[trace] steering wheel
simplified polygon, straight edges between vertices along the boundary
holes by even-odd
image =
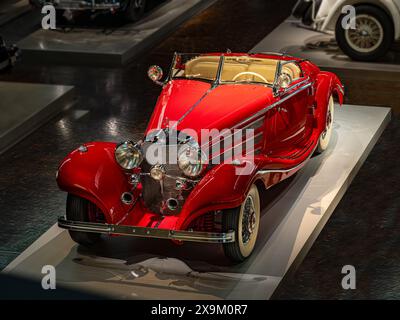
[[[246,74],[252,75],[258,77],[264,81],[266,83],[268,83],[268,81],[261,75],[257,73],[253,72],[241,72],[234,76],[235,77],[231,80],[234,81],[239,77]]]

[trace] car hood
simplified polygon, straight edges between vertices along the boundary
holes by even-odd
[[[201,129],[212,129],[214,128],[219,130],[233,128],[238,123],[249,117],[256,112],[273,102],[272,88],[266,86],[257,84],[224,84],[214,87],[209,83],[203,81],[191,80],[172,80],[163,89],[160,95],[146,132],[156,129],[170,127],[177,121],[176,130],[190,129],[195,130],[199,136]]]

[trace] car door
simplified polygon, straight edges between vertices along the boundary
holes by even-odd
[[[268,122],[270,134],[274,138],[269,141],[270,145],[266,147],[269,151],[269,155],[275,154],[277,155],[288,154],[308,138],[310,132],[308,124],[308,109],[310,89],[311,83],[308,77],[302,73],[299,65],[295,62],[291,62],[282,64],[281,73],[291,71],[291,83],[285,90],[280,92],[276,99],[275,106],[268,115]]]

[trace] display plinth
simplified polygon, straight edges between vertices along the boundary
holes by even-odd
[[[22,15],[30,11],[31,7],[28,0],[2,0],[0,4],[0,26],[4,25],[10,21],[17,18]]]
[[[33,62],[53,62],[69,64],[74,64],[119,66],[128,63],[133,57],[161,41],[165,35],[182,23],[211,5],[217,0],[171,0],[161,5],[148,15],[136,23],[109,30],[82,28],[76,28],[66,31],[58,30],[54,31],[48,30],[38,30],[16,44],[22,49],[24,59]]]
[[[0,120],[0,154],[18,142],[43,124],[56,114],[65,108],[67,108],[73,103],[73,87],[71,86],[23,83],[11,82],[0,82],[0,109],[2,114]]]
[[[304,27],[300,27],[300,21],[290,17],[277,27],[255,46],[250,52],[284,52],[293,56],[308,59],[317,65],[322,68],[352,70],[360,70],[372,72],[389,73],[400,73],[400,65],[389,61],[391,57],[388,57],[381,62],[365,62],[353,61],[347,56],[343,54],[336,44],[334,35],[321,33]]]
[[[389,121],[390,117],[390,108],[344,105],[335,109],[335,121],[331,144],[325,153],[313,157],[301,171],[289,180],[261,194],[262,200],[266,204],[263,208],[258,240],[254,254],[244,263],[233,265],[224,258],[221,246],[217,245],[188,243],[182,246],[176,246],[170,242],[162,240],[114,237],[89,250],[79,246],[70,239],[67,231],[59,229],[56,224],[10,264],[5,268],[4,272],[39,280],[44,276],[41,272],[43,265],[54,265],[57,272],[57,285],[72,289],[81,290],[120,299],[269,299],[289,269],[298,265],[320,232]],[[59,214],[63,213],[65,209],[60,207]]]

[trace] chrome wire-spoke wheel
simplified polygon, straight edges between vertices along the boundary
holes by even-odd
[[[258,190],[256,186],[252,185],[247,195],[245,200],[242,204],[240,208],[238,226],[238,238],[237,240],[240,252],[243,257],[248,257],[253,251],[258,233],[260,217],[260,203]]]
[[[242,225],[242,240],[245,245],[249,242],[254,233],[256,225],[257,219],[255,211],[255,207],[253,198],[250,196],[248,196],[245,201],[243,210]]]
[[[376,18],[371,15],[365,14],[361,14],[356,16],[355,29],[346,29],[345,34],[346,39],[350,47],[356,51],[366,53],[371,52],[375,50],[382,44],[384,37],[384,31],[381,23]]]
[[[234,261],[242,261],[249,257],[253,251],[256,243],[260,222],[260,200],[257,186],[253,184],[240,207],[224,210],[223,215],[223,227],[225,231],[234,230],[235,232],[235,242],[224,244],[224,251],[227,257]]]

